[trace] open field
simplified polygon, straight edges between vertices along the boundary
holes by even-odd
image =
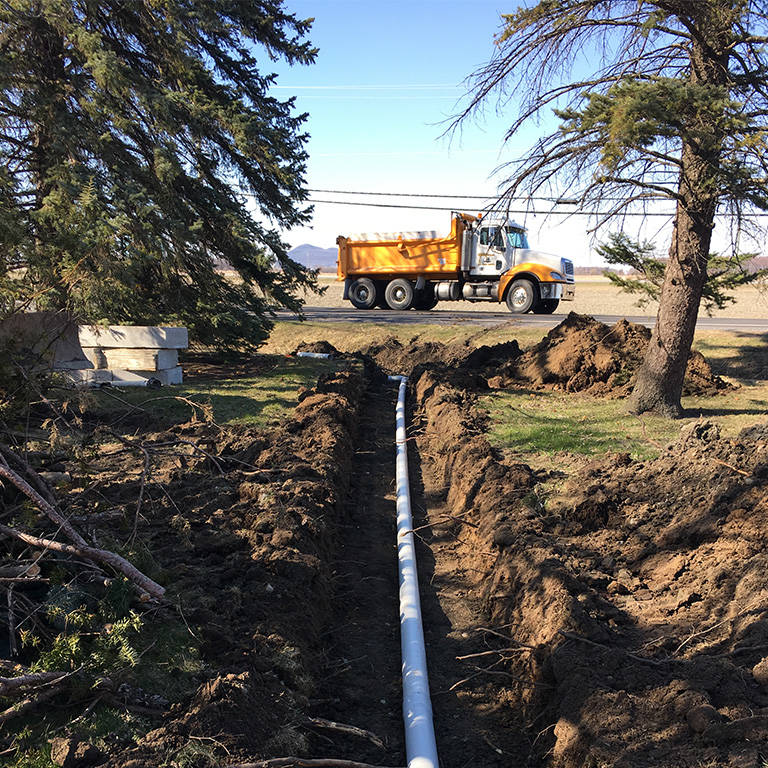
[[[558,315],[573,311],[582,314],[616,315],[621,316],[656,315],[657,305],[653,302],[640,309],[636,303],[636,298],[617,289],[606,278],[598,276],[586,276],[581,278],[577,277],[575,301],[569,302],[562,302],[556,311]],[[768,293],[765,289],[754,286],[745,286],[734,292],[735,303],[728,305],[724,310],[717,310],[712,313],[712,317],[755,318],[768,318]],[[306,306],[321,306],[325,307],[352,306],[343,301],[343,283],[337,282],[335,276],[324,274],[320,276],[320,284],[327,289],[322,296],[310,293],[306,295]],[[464,301],[439,303],[433,312],[439,312],[442,308],[449,309],[498,310],[499,304],[495,302],[477,302],[471,303]],[[706,316],[702,309],[701,316]]]

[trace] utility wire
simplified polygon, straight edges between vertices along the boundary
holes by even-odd
[[[328,200],[310,199],[306,202],[313,204],[323,204],[385,208],[419,210],[434,210],[452,212],[457,209],[440,206],[428,206],[361,202]],[[552,210],[539,212],[521,209],[510,209],[504,208],[503,213],[508,214],[521,214],[573,216],[605,216],[608,212],[592,211],[558,211]],[[674,216],[674,212],[665,213],[661,212],[620,212],[618,216],[645,216],[670,217]]]
[[[498,199],[499,195],[466,195],[399,192],[380,192],[326,189],[307,189],[309,193],[366,196],[397,197],[426,198],[459,199],[466,200],[474,199],[479,200],[493,200]],[[559,197],[534,196],[520,196],[519,200],[526,200],[550,202],[558,204],[578,205],[579,200]],[[643,200],[651,201],[665,199],[660,196],[650,195]],[[601,198],[608,201],[619,201],[625,199],[616,197]]]

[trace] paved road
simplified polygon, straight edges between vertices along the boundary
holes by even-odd
[[[536,327],[553,328],[565,318],[563,314],[547,315],[513,315],[507,311],[435,310],[428,312],[380,310],[358,310],[353,308],[335,307],[315,307],[307,306],[304,312],[306,319],[310,321],[402,324],[406,325],[422,323],[454,325],[467,323],[487,327],[512,323],[521,327]],[[697,327],[701,329],[738,331],[754,333],[768,333],[768,319],[703,318],[698,319]],[[626,320],[651,327],[655,324],[655,317],[645,316],[628,316]],[[595,315],[596,320],[611,325],[620,320],[621,316],[605,315]],[[294,315],[288,312],[277,312],[278,319],[295,319]]]

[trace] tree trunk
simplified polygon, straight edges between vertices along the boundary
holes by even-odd
[[[655,412],[665,417],[676,418],[682,415],[681,397],[685,372],[690,354],[702,292],[707,276],[707,259],[710,246],[713,214],[708,227],[697,226],[686,211],[682,209],[682,202],[678,204],[669,262],[665,272],[656,322],[643,363],[638,372],[629,403],[631,413]]]
[[[629,409],[631,413],[655,412],[663,416],[675,418],[682,415],[681,396],[702,294],[706,280],[712,233],[719,194],[718,181],[723,138],[722,115],[715,109],[700,109],[684,117],[691,126],[690,133],[683,133],[676,216],[656,322],[644,360],[638,372],[634,388],[629,400]],[[693,87],[710,86],[715,89],[726,82],[727,57],[722,53],[727,30],[715,29],[716,14],[711,18],[705,7],[704,17],[698,20],[698,27],[713,35],[705,42],[695,38],[691,43],[689,83]]]

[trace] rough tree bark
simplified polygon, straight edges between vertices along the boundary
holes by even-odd
[[[630,412],[637,413],[652,411],[664,416],[676,418],[682,415],[681,395],[703,290],[707,279],[707,266],[718,199],[720,160],[724,138],[721,115],[714,111],[697,115],[703,121],[685,134],[682,147],[677,206],[669,257],[661,293],[656,324],[642,365],[638,372],[629,403]],[[694,38],[691,45],[689,82],[694,86],[724,86],[727,81],[728,60],[725,51],[728,29],[716,28],[717,12],[710,14],[705,10],[698,29],[709,31],[705,39]]]

